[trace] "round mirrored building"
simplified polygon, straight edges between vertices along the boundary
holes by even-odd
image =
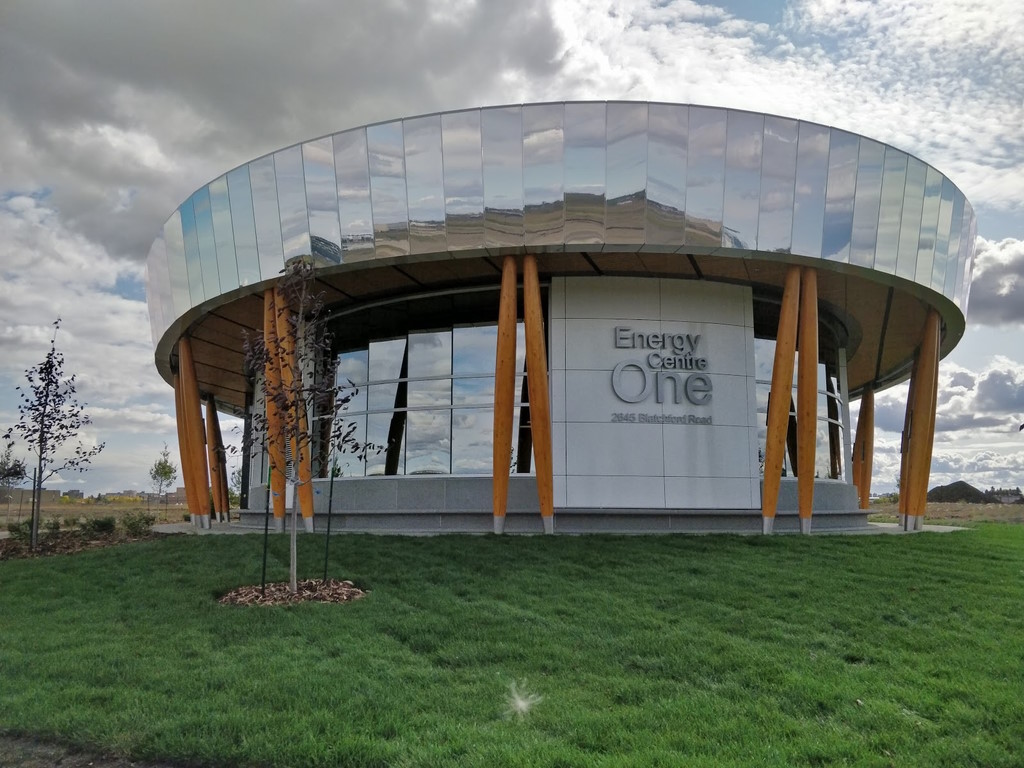
[[[908,528],[922,521],[933,439],[938,362],[963,335],[975,240],[974,211],[960,190],[938,170],[894,147],[838,129],[785,117],[693,105],[623,102],[568,102],[486,108],[421,116],[355,128],[288,147],[231,170],[193,193],[169,218],[149,254],[147,284],[157,369],[175,387],[183,470],[195,520],[208,523],[210,488],[216,515],[227,512],[226,475],[216,412],[293,421],[294,446],[273,430],[247,430],[242,519],[263,521],[268,500],[280,524],[287,494],[282,465],[290,461],[301,486],[295,496],[308,528],[325,522],[329,505],[333,531],[684,531],[836,528],[865,525],[872,459],[874,392],[910,378],[901,473],[901,513]],[[291,415],[266,410],[268,389],[295,345],[279,283],[285,266],[298,261],[310,264],[333,331],[326,374],[343,395],[344,407]],[[271,361],[252,371],[244,353],[245,338],[267,338]],[[851,431],[850,402],[860,400],[857,434]]]

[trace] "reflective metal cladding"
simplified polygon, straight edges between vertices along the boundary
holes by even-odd
[[[348,130],[285,148],[222,175],[190,196],[169,218],[149,253],[147,283],[154,344],[188,310],[237,289],[276,278],[289,258],[309,254],[320,268],[385,259],[447,258],[459,252],[633,251],[722,255],[791,254],[894,275],[946,297],[966,313],[976,228],[973,209],[960,190],[939,171],[900,150],[842,130],[782,117],[702,106],[628,102],[568,102],[484,108],[414,117]]]

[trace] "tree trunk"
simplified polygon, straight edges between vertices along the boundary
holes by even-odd
[[[290,556],[289,590],[293,593],[297,593],[297,522],[298,516],[297,489],[293,481],[292,486],[291,523]]]

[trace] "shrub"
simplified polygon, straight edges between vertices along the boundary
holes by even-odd
[[[114,532],[116,527],[116,519],[112,516],[100,517],[85,520],[82,526],[82,530],[86,533],[99,535],[104,534],[110,534]]]
[[[124,515],[121,520],[122,527],[128,535],[134,537],[147,535],[156,519],[155,515],[140,511],[135,512],[129,512]]]
[[[59,533],[61,526],[61,518],[53,518],[47,520],[43,523],[43,527],[48,534],[53,535]]]
[[[28,519],[20,522],[8,523],[7,528],[10,534],[11,538],[17,541],[28,542],[31,536],[31,523]]]

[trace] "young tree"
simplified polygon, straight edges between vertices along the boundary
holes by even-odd
[[[65,378],[63,369],[64,357],[56,348],[56,337],[61,321],[59,317],[55,323],[49,351],[42,362],[24,371],[28,385],[15,387],[21,401],[18,406],[20,420],[4,434],[8,446],[16,435],[28,446],[36,461],[36,472],[34,480],[30,545],[33,550],[37,547],[42,485],[60,471],[85,471],[93,458],[103,450],[104,442],[88,448],[78,439],[75,446],[65,451],[64,445],[72,440],[76,440],[81,429],[92,422],[76,398],[75,374]]]
[[[0,501],[6,501],[9,513],[13,489],[22,483],[27,477],[26,465],[24,459],[14,459],[13,454],[13,446],[8,444],[0,454]]]
[[[159,456],[151,468],[149,473],[153,489],[158,497],[163,493],[169,489],[177,477],[178,466],[170,460],[170,454],[166,442]],[[165,509],[167,505],[167,500],[166,495],[164,497]]]

